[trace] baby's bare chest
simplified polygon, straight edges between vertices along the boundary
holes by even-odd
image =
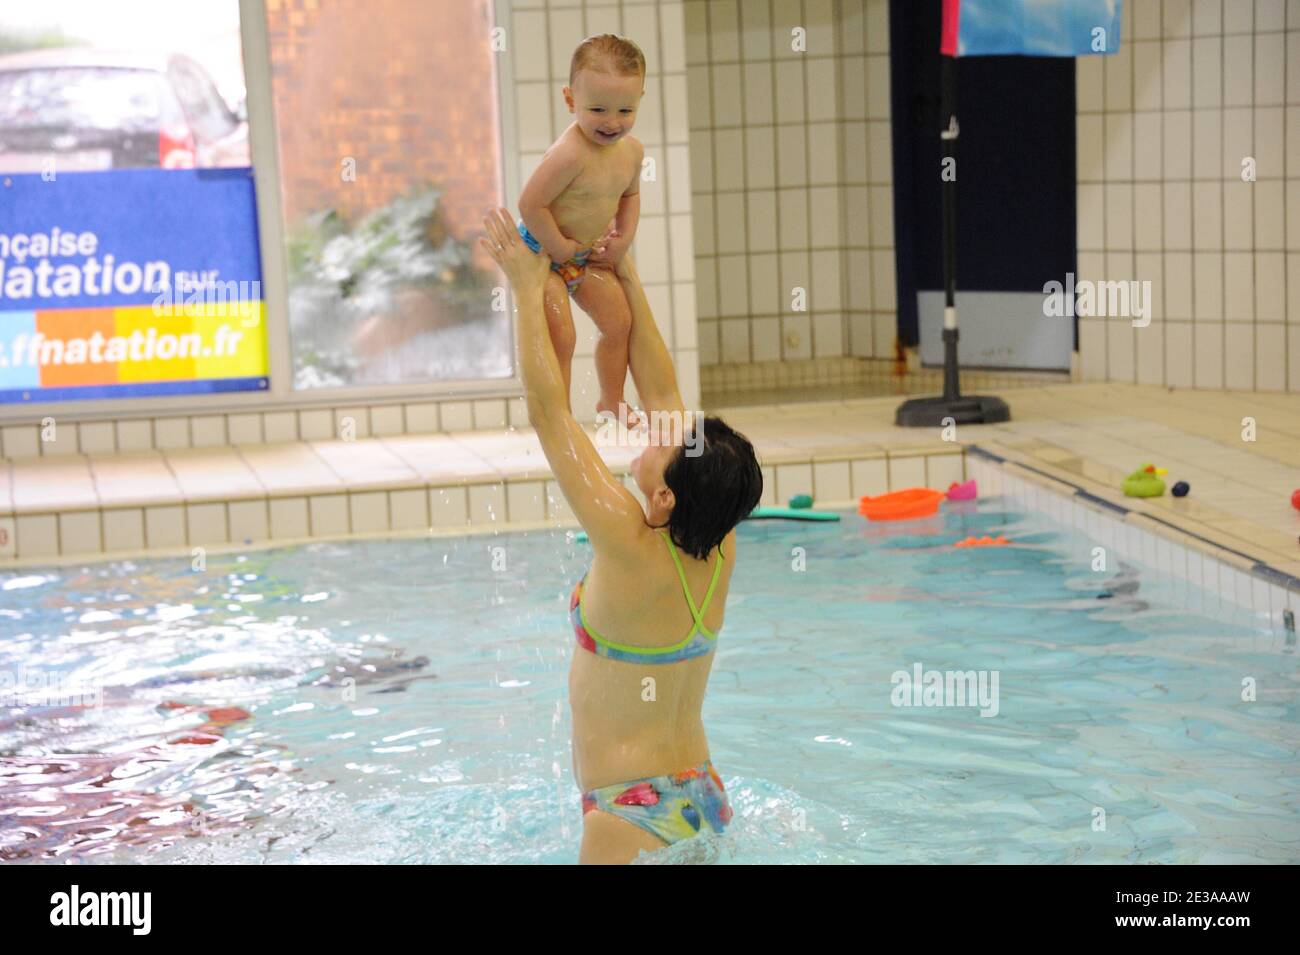
[[[587,163],[563,193],[561,199],[568,202],[617,201],[632,183],[636,172],[635,157],[629,151],[607,159],[596,159]]]

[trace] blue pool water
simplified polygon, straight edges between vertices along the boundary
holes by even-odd
[[[872,526],[854,514],[837,524],[747,523],[740,528],[739,561],[704,713],[712,750],[737,816],[727,837],[694,840],[643,858],[647,862],[1300,862],[1298,691],[1294,642],[1248,613],[1138,565],[1091,570],[1090,540],[993,499],[922,521]],[[0,576],[0,672],[18,680],[63,678],[63,698],[0,700],[0,716],[0,860],[251,862],[574,862],[581,823],[571,768],[566,676],[573,644],[566,599],[589,554],[562,531],[484,537],[325,543],[210,558],[204,572],[173,559],[17,571]],[[997,672],[997,715],[966,706],[894,706],[892,674],[925,670]],[[956,539],[1000,532],[1025,547],[954,549]],[[68,692],[100,688],[100,706],[70,705]],[[1244,678],[1257,685],[1257,702],[1242,702]]]

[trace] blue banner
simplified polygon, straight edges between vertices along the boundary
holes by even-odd
[[[268,363],[254,184],[251,167],[189,170],[137,169],[63,173],[47,180],[42,174],[0,175],[0,402],[38,403],[43,401],[267,388]]]
[[[941,52],[948,56],[1003,55],[1012,54],[1065,57],[1112,54],[1118,51],[1120,42],[1122,0],[944,0]]]

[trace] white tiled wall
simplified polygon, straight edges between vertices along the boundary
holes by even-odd
[[[893,357],[896,325],[890,123],[888,0],[686,0],[684,6],[699,331],[700,364],[707,365],[829,358],[847,355]],[[807,289],[807,310],[796,308],[794,288]],[[807,41],[803,51],[792,49],[795,38]]]
[[[1132,0],[1124,5],[1123,41],[1117,55],[1077,59],[1078,278],[1151,281],[1154,302],[1150,326],[1135,329],[1129,318],[1080,318],[1080,368],[1083,378],[1211,389],[1300,391],[1300,4],[1294,0]],[[1243,181],[1243,162],[1254,160],[1256,181]]]
[[[632,134],[645,144],[647,159],[654,160],[654,178],[641,181],[641,216],[632,250],[654,315],[675,362],[683,399],[689,408],[699,404],[694,247],[691,227],[692,195],[683,2],[673,0],[511,0],[509,46],[513,60],[515,110],[519,148],[506,161],[516,163],[520,190],[548,147],[574,119],[562,97],[574,48],[587,36],[606,32],[627,36],[641,48],[647,59],[646,93]],[[594,369],[595,326],[575,303],[573,310],[578,339],[573,366],[572,408],[577,416],[593,410],[599,392]],[[518,194],[506,196],[508,207],[517,214]],[[627,397],[635,395],[629,378]]]

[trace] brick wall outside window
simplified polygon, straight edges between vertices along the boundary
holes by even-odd
[[[464,239],[479,230],[482,212],[499,197],[499,126],[493,56],[488,44],[492,20],[490,0],[267,0],[267,13],[286,223],[290,229],[306,215],[333,208],[352,223],[426,180],[443,189],[442,220],[453,236]],[[356,182],[343,181],[342,173],[345,156],[356,160]]]

